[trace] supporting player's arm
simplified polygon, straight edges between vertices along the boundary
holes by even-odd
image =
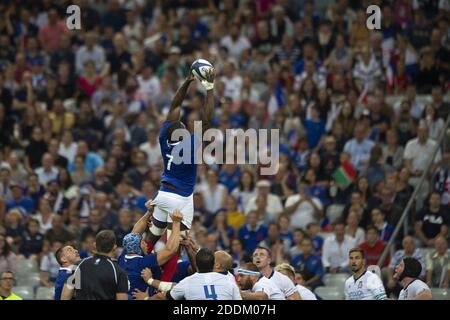
[[[195,79],[191,71],[190,71],[188,76],[183,83],[178,89],[172,101],[169,112],[166,119],[172,121],[179,120],[181,116],[181,105],[187,93],[187,90],[191,82]]]
[[[149,206],[147,211],[138,221],[134,226],[132,230],[132,233],[136,233],[143,234],[146,230],[148,226],[148,222],[150,219],[152,215],[154,206]]]
[[[61,296],[61,300],[71,300],[73,296],[74,291],[73,287],[71,287],[66,283],[63,288]]]
[[[285,298],[287,299],[285,300],[302,300],[302,299],[298,291],[295,292],[289,296]]]
[[[261,291],[257,292],[241,291],[241,295],[243,300],[267,300],[269,299],[267,294],[265,292]]]
[[[141,275],[141,276],[147,284],[159,290],[159,291],[166,292],[171,290],[176,284],[176,283],[169,282],[157,280],[152,278],[152,273],[150,269],[146,268],[142,270]]]
[[[160,266],[166,263],[177,251],[179,247],[180,239],[180,225],[183,217],[181,212],[179,210],[175,210],[171,215],[173,222],[172,227],[172,231],[167,241],[165,248],[157,252],[157,262]]]
[[[413,299],[416,300],[432,300],[432,294],[430,290],[423,290],[423,291],[416,295],[417,296]]]

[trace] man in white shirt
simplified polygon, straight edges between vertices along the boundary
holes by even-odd
[[[257,266],[259,272],[265,277],[272,280],[281,290],[285,296],[286,300],[300,300],[300,296],[293,283],[288,277],[281,273],[273,269],[270,265],[272,261],[271,258],[271,253],[269,249],[262,247],[257,247],[253,253],[252,258],[253,264]]]
[[[241,92],[243,84],[243,80],[239,73],[236,72],[236,66],[231,62],[225,62],[223,70],[223,76],[219,79],[225,84],[225,89],[224,93],[225,97],[231,98],[233,102],[238,102],[241,98]]]
[[[346,300],[386,300],[386,293],[382,282],[378,275],[370,271],[366,270],[365,259],[365,252],[360,248],[352,248],[349,253],[349,264],[353,275],[346,280],[345,285],[345,296]]]
[[[333,273],[344,272],[348,271],[349,262],[348,254],[350,250],[356,246],[355,240],[351,237],[345,234],[345,224],[341,221],[339,221],[334,224],[334,236],[328,237],[323,244],[322,263],[327,272]]]
[[[154,75],[152,67],[150,65],[146,65],[143,70],[141,74],[137,77],[137,81],[139,85],[139,91],[142,91],[145,95],[149,97],[152,102],[156,101],[156,98],[159,96],[160,92],[160,82],[158,77]]]
[[[248,39],[244,36],[240,35],[240,26],[236,23],[231,26],[229,34],[221,39],[221,45],[227,48],[230,56],[238,61],[240,57],[242,52],[246,49],[252,48]]]
[[[318,198],[307,196],[304,192],[307,186],[306,182],[301,180],[298,185],[299,193],[288,197],[285,204],[285,213],[290,215],[290,224],[293,229],[297,229],[299,228],[305,230],[309,223],[319,223],[323,216],[323,207],[321,202]]]
[[[356,124],[354,131],[354,135],[355,137],[347,142],[344,147],[344,151],[350,155],[352,165],[360,172],[364,172],[367,168],[369,161],[371,149],[373,148],[374,142],[366,138],[366,131],[364,125],[360,122]]]
[[[166,293],[166,299],[180,300],[184,299],[189,300],[242,300],[239,289],[236,282],[231,281],[228,273],[213,272],[215,261],[214,253],[212,251],[205,249],[201,249],[195,256],[196,265],[198,272],[184,279],[174,286],[171,290]]]
[[[275,270],[281,273],[286,276],[295,284],[295,269],[290,265],[286,263],[283,263],[276,266]],[[317,300],[316,296],[312,291],[305,287],[297,283],[295,286],[300,296],[301,301],[302,300]]]
[[[237,272],[238,274],[238,282],[242,291],[241,290],[241,295],[244,300],[286,300],[285,296],[278,286],[274,282],[273,280],[267,278],[258,272],[258,268],[252,263],[246,263],[241,265]]]
[[[428,162],[437,143],[428,137],[429,130],[425,121],[420,121],[417,130],[417,137],[407,142],[404,152],[405,165],[411,175],[409,182],[412,186],[416,186],[419,182],[423,171],[426,170]],[[430,188],[428,180],[426,178],[419,191],[416,202],[417,202],[417,207],[420,208],[428,193]],[[440,163],[441,158],[441,151],[438,150],[434,159],[434,164]],[[433,164],[430,171],[433,171]]]
[[[36,169],[35,172],[38,176],[39,182],[41,184],[46,185],[49,181],[57,179],[59,170],[52,164],[54,164],[54,160],[50,153],[45,153],[42,157],[42,166]]]
[[[158,130],[157,128],[153,128],[148,131],[147,140],[148,138],[147,142],[144,143],[139,146],[139,149],[143,151],[147,154],[147,162],[148,166],[152,168],[153,167],[159,163],[162,162],[162,158],[160,150],[160,145],[158,139]]]
[[[420,262],[416,259],[409,257],[404,259],[396,266],[395,270],[394,279],[398,280],[403,287],[404,288],[400,291],[399,300],[432,300],[432,294],[430,289],[419,277],[422,271],[422,267]]]
[[[246,211],[246,215],[251,211],[257,211],[257,206],[256,201],[259,195],[263,196],[266,200],[266,211],[269,217],[269,221],[275,221],[282,212],[283,208],[280,198],[276,195],[270,193],[270,189],[271,183],[267,180],[259,180],[256,185],[258,191],[258,195],[250,199],[247,206]]]
[[[79,75],[83,74],[84,70],[84,64],[90,60],[94,61],[98,72],[102,70],[104,66],[106,61],[106,57],[105,52],[103,48],[97,44],[97,35],[93,32],[88,32],[85,37],[85,44],[78,49],[75,56],[76,64],[76,73]]]

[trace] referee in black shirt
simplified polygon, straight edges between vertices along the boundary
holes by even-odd
[[[105,230],[98,233],[96,237],[96,254],[90,257],[84,259],[80,262],[73,275],[65,285],[62,294],[62,300],[70,300],[73,296],[75,300],[128,300],[128,278],[126,273],[116,262],[111,259],[116,248],[116,241],[114,233],[110,230]]]

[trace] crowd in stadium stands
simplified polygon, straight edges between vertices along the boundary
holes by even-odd
[[[277,174],[261,176],[261,165],[211,164],[198,165],[198,182],[194,194],[195,215],[191,234],[200,247],[230,252],[237,265],[248,261],[257,245],[270,247],[275,264],[288,262],[301,273],[307,286],[319,287],[327,273],[348,272],[348,249],[359,245],[365,250],[369,264],[376,264],[415,189],[443,130],[450,111],[450,0],[416,0],[253,0],[109,0],[33,1],[9,0],[0,2],[0,272],[17,270],[18,262],[25,259],[38,261],[41,286],[52,287],[60,267],[53,253],[64,244],[71,242],[83,258],[93,254],[96,233],[106,229],[114,230],[118,246],[147,209],[144,204],[156,194],[163,165],[157,136],[176,90],[188,74],[192,62],[199,57],[211,61],[216,69],[214,127],[223,130],[233,128],[280,129],[280,162]],[[407,216],[409,231],[402,230],[395,241],[397,251],[384,261],[386,288],[397,293],[392,275],[396,263],[406,256],[415,256],[423,265],[423,278],[433,287],[448,287],[450,263],[447,247],[450,218],[450,149],[441,146]],[[204,106],[204,92],[199,84],[191,87],[183,104],[185,121]],[[81,7],[81,30],[69,30],[66,25],[66,7],[72,3]],[[368,30],[366,6],[377,3],[381,9],[381,30]]]

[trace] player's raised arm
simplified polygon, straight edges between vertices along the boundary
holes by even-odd
[[[172,121],[179,120],[181,116],[181,105],[185,97],[190,83],[195,79],[191,71],[189,71],[189,75],[188,76],[183,83],[178,89],[172,101],[169,112],[167,116],[167,120]]]
[[[146,230],[148,226],[148,222],[150,219],[153,212],[153,205],[149,205],[148,208],[147,212],[142,216],[134,226],[132,230],[132,234],[133,233],[143,234]]]
[[[214,108],[214,88],[215,70],[216,69],[212,68],[208,70],[206,76],[208,80],[202,80],[201,83],[206,89],[206,96],[205,107],[202,113],[202,126],[203,130],[207,130],[211,125],[211,121],[213,116]]]
[[[180,227],[183,216],[179,210],[175,210],[171,215],[173,222],[172,227],[172,231],[167,241],[165,248],[157,252],[157,262],[160,266],[166,263],[170,258],[170,257],[176,253],[179,247],[180,239]]]

